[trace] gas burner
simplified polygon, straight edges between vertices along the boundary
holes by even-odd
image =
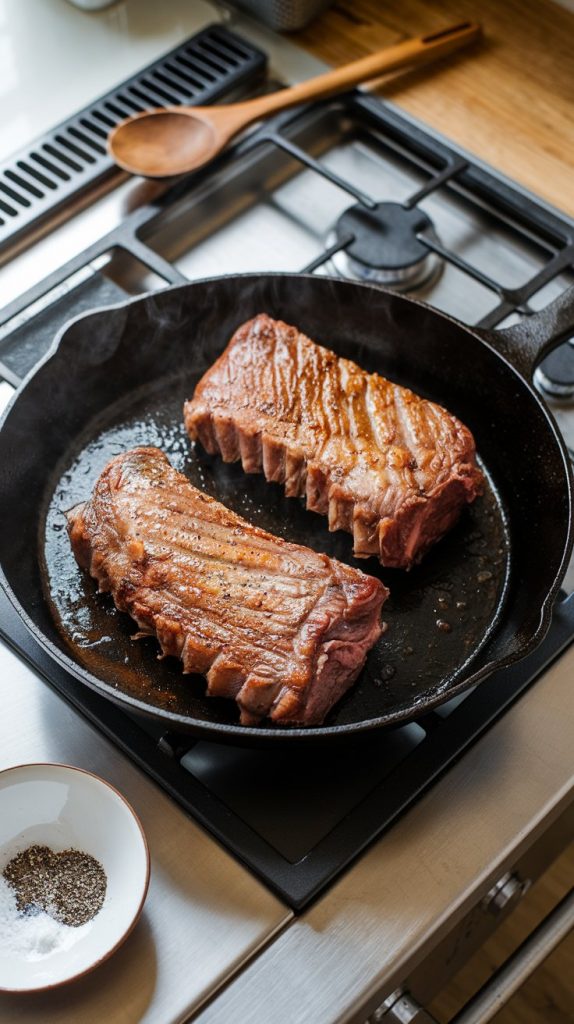
[[[436,240],[433,224],[427,215],[418,208],[409,209],[397,203],[384,202],[371,209],[358,204],[346,210],[338,220],[328,239],[329,244],[344,243],[347,238],[352,240],[332,257],[332,263],[338,273],[350,278],[388,286],[405,292],[437,276],[441,268],[441,260],[420,241],[418,236],[423,232],[431,239]]]

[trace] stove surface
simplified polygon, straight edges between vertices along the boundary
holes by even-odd
[[[79,212],[71,206],[69,220],[11,259],[2,272],[5,308],[0,317],[0,392],[5,398],[48,349],[57,330],[74,314],[148,291],[206,276],[252,271],[305,271],[391,284],[470,324],[501,327],[543,306],[574,281],[574,224],[380,101],[359,92],[333,102],[291,112],[250,133],[210,169],[171,186],[126,181]],[[282,754],[241,750],[160,734],[156,728],[83,690],[39,649],[6,603],[2,605],[2,634],[68,699],[93,720],[225,844],[294,907],[301,908],[320,891],[487,728],[574,636],[572,600],[558,607],[551,635],[532,657],[420,720],[347,749],[345,758],[326,752],[301,755],[295,765]],[[242,18],[237,23],[250,42],[269,42],[273,59],[269,86],[314,72],[316,63]],[[552,406],[569,444],[574,448],[574,407],[552,399]],[[570,373],[574,350],[567,344],[560,349],[563,368],[547,367],[548,375]],[[30,289],[20,294],[23,279]],[[566,589],[574,587],[572,571]]]

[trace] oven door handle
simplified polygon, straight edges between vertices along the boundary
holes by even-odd
[[[492,977],[470,1000],[451,1021],[450,1024],[488,1024],[534,972],[574,928],[574,887],[511,956],[501,966]],[[370,1019],[373,1023],[378,1022],[402,1024],[437,1024],[436,1020],[407,992],[398,990],[387,999]]]

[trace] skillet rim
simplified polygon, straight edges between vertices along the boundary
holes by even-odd
[[[574,478],[565,442],[550,411],[531,383],[494,344],[495,333],[470,326],[418,299],[369,283],[350,281],[343,278],[280,272],[268,272],[207,277],[130,297],[120,302],[95,308],[77,315],[62,325],[46,353],[24,378],[9,401],[0,419],[0,433],[12,410],[29,384],[57,354],[68,331],[78,322],[143,303],[156,296],[223,281],[259,281],[263,278],[320,281],[381,294],[422,309],[473,336],[509,369],[541,411],[562,459],[569,508],[564,547],[558,571],[540,606],[538,624],[520,650],[488,661],[479,669],[429,698],[421,700],[419,705],[360,722],[331,726],[280,728],[262,728],[199,720],[147,704],[113,686],[91,673],[54,644],[33,621],[21,604],[11,586],[0,561],[0,584],[10,603],[25,625],[34,640],[62,667],[96,693],[149,718],[160,719],[189,733],[209,738],[216,743],[218,733],[222,740],[254,741],[262,745],[279,739],[284,742],[350,737],[413,720],[478,684],[494,672],[522,660],[538,646],[548,631],[553,608],[574,546]],[[498,614],[489,630],[488,643],[499,624]],[[457,671],[464,672],[464,663]]]

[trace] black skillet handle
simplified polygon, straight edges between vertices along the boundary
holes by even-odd
[[[513,365],[525,379],[531,380],[536,366],[547,354],[561,342],[574,335],[574,285],[561,294],[545,308],[524,319],[518,324],[499,330],[481,330],[480,332],[487,342]]]

